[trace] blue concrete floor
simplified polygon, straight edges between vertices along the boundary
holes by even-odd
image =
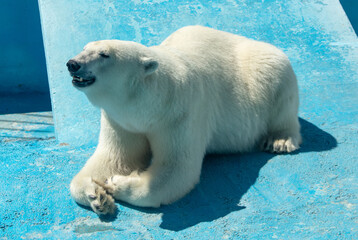
[[[56,143],[52,125],[51,112],[35,112],[37,113],[0,115],[0,126],[7,129],[11,133],[1,135],[0,162],[0,239],[72,239],[76,238],[91,239],[167,239],[297,239],[358,239],[358,180],[357,149],[358,141],[356,113],[351,115],[350,123],[339,127],[331,123],[317,125],[315,116],[300,118],[304,142],[300,151],[289,155],[277,155],[265,153],[254,153],[239,155],[217,155],[207,156],[204,165],[200,184],[185,198],[174,204],[156,209],[137,208],[118,202],[119,210],[118,215],[112,219],[99,219],[96,214],[77,205],[70,197],[69,186],[71,179],[81,167],[94,150],[93,146],[79,148]],[[33,139],[24,139],[24,132],[33,135]],[[342,98],[335,100],[337,104],[342,103]]]
[[[357,107],[357,83],[351,84],[342,83],[337,97],[331,99],[331,104],[343,106],[353,102],[353,108],[348,111],[305,111],[311,108],[305,100],[300,114],[304,141],[300,152],[288,155],[277,155],[265,153],[254,153],[239,155],[215,155],[207,156],[203,169],[200,184],[185,198],[174,204],[156,209],[137,208],[118,202],[119,212],[114,219],[99,219],[96,214],[77,205],[71,198],[68,184],[94,150],[94,146],[73,147],[65,144],[58,144],[54,139],[53,124],[50,112],[40,112],[21,114],[0,115],[0,165],[0,239],[188,239],[358,239],[358,233],[358,159],[357,148],[358,144]],[[327,91],[318,91],[310,97],[313,105],[325,106],[325,95],[334,94],[338,90],[329,86]],[[326,85],[322,83],[322,88],[326,89]]]
[[[180,239],[203,239],[236,238],[267,239],[271,238],[288,239],[358,239],[358,207],[357,148],[358,142],[356,122],[344,127],[337,128],[332,125],[315,126],[315,119],[301,120],[304,142],[300,151],[290,155],[277,155],[265,153],[255,153],[239,155],[225,155],[208,156],[205,162],[200,184],[187,197],[172,205],[154,209],[135,208],[119,202],[119,212],[115,219],[99,219],[94,213],[75,204],[70,196],[68,186],[72,178],[94,150],[94,147],[75,148],[70,146],[61,146],[52,139],[45,140],[37,131],[47,129],[51,124],[50,113],[37,112],[28,114],[2,115],[0,119],[0,125],[7,124],[9,118],[16,124],[28,124],[28,132],[40,139],[23,141],[1,136],[0,159],[1,163],[0,186],[0,233],[1,239],[39,239],[70,239],[74,238],[95,239]],[[34,129],[30,125],[43,126]],[[18,133],[21,139],[23,133]],[[17,130],[13,126],[15,135]]]

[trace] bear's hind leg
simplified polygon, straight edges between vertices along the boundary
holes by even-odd
[[[275,120],[275,124],[271,125],[271,126],[268,130],[268,132],[262,140],[260,146],[260,150],[275,153],[289,153],[294,151],[298,149],[302,141],[300,130],[300,126],[298,120],[297,114],[291,114],[291,116],[278,116]]]
[[[300,144],[300,139],[299,137],[289,136],[285,134],[277,134],[279,135],[275,135],[267,137],[263,140],[260,147],[262,151],[265,151],[275,153],[289,153],[294,151],[298,149]]]
[[[277,93],[277,97],[270,108],[270,117],[267,126],[266,134],[260,144],[261,150],[276,153],[289,153],[298,149],[302,141],[300,130],[300,125],[298,119],[298,109],[299,101],[297,83],[296,78],[291,67],[286,70],[290,71],[287,74],[291,76],[288,78],[283,77],[282,85]]]

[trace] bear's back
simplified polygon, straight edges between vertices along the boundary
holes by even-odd
[[[220,54],[222,57],[225,53],[231,55],[233,49],[235,49],[238,44],[243,41],[249,41],[249,39],[237,35],[206,27],[200,26],[188,26],[182,28],[178,30],[172,34],[160,44],[160,46],[170,48],[191,54],[191,53],[199,55],[201,54],[207,56],[207,57],[211,54],[215,55]]]

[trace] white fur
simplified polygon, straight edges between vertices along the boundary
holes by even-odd
[[[201,26],[189,26],[176,31],[158,46],[146,47],[137,43],[115,40],[107,40],[89,43],[81,53],[73,59],[82,64],[82,70],[91,73],[97,78],[93,85],[81,89],[92,103],[102,109],[101,129],[98,147],[93,155],[71,183],[71,193],[77,202],[91,207],[99,214],[113,213],[115,206],[111,196],[118,200],[122,200],[137,206],[154,207],[170,203],[182,197],[192,189],[199,180],[204,153],[234,153],[250,151],[257,147],[272,152],[290,152],[296,150],[301,142],[298,118],[298,91],[296,78],[289,61],[284,53],[272,45]],[[109,54],[110,58],[102,58],[98,55],[102,52]]]

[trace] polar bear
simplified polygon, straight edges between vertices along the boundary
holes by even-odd
[[[237,153],[250,151],[256,149],[278,153],[291,152],[299,148],[301,142],[300,127],[298,120],[298,108],[299,102],[297,81],[289,60],[283,52],[272,45],[229,33],[200,26],[190,26],[179,29],[157,46],[148,47],[132,42],[116,40],[106,40],[88,43],[81,52],[67,63],[68,70],[73,78],[72,83],[79,90],[85,93],[91,103],[101,109],[101,127],[98,146],[83,168],[73,179],[70,186],[71,194],[77,203],[90,207],[99,215],[112,214],[117,210],[113,199],[125,201],[136,206],[147,207],[158,207],[163,204],[169,204],[187,194],[199,181],[204,155],[208,153]]]

